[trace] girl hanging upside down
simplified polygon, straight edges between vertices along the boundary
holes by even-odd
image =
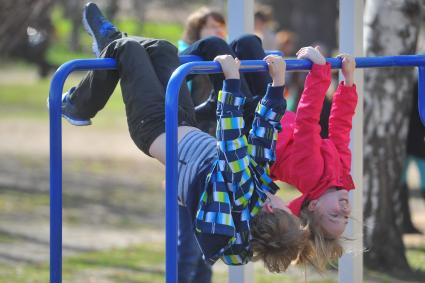
[[[331,81],[330,66],[320,52],[318,47],[304,47],[297,52],[298,59],[310,59],[313,63],[312,68],[306,79],[304,89],[296,113],[286,112],[281,122],[282,130],[279,134],[276,149],[276,161],[271,168],[272,177],[293,185],[301,192],[301,196],[289,203],[289,207],[294,215],[299,216],[302,223],[308,226],[311,233],[310,240],[316,256],[310,261],[317,268],[322,271],[329,261],[336,259],[342,255],[343,250],[339,242],[340,238],[346,227],[351,211],[348,195],[348,191],[354,189],[354,184],[350,174],[351,162],[351,153],[349,148],[350,132],[357,101],[356,88],[353,81],[353,76],[355,68],[355,59],[345,54],[339,55],[342,59],[342,73],[345,80],[339,84],[333,99],[329,122],[329,138],[323,140],[320,136],[321,129],[319,123],[321,111],[325,95]]]
[[[193,105],[185,83],[181,86],[178,111],[179,124],[178,131],[179,162],[178,191],[179,202],[188,209],[194,227],[193,231],[206,260],[212,264],[220,258],[227,264],[238,265],[247,263],[251,259],[262,259],[271,272],[283,272],[305,247],[309,232],[302,228],[298,219],[291,214],[282,200],[275,195],[278,188],[268,174],[269,164],[274,161],[277,135],[281,128],[280,121],[286,109],[286,103],[282,95],[285,81],[285,62],[280,56],[268,56],[264,58],[268,65],[272,83],[262,85],[266,91],[251,118],[252,126],[249,134],[245,136],[243,115],[246,96],[242,90],[249,91],[250,87],[239,73],[239,60],[230,55],[214,56],[216,61],[221,65],[225,79],[218,96],[216,112],[217,118],[216,138],[200,131],[197,126]],[[117,84],[120,80],[130,134],[136,145],[145,153],[165,164],[165,90],[171,74],[179,65],[177,50],[173,45],[163,40],[128,37],[105,19],[95,4],[91,3],[85,7],[83,23],[93,38],[93,48],[98,57],[116,59],[118,70],[97,70],[89,72],[79,85],[64,95],[62,101],[62,116],[74,125],[88,125],[93,117],[104,107]],[[199,49],[208,48],[206,44],[199,44]]]

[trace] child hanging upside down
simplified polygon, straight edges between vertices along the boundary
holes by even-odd
[[[312,68],[306,79],[304,89],[296,113],[286,112],[281,122],[282,130],[279,135],[276,147],[276,161],[271,168],[271,174],[274,179],[279,179],[292,185],[302,192],[302,196],[289,203],[289,207],[294,215],[299,216],[302,223],[308,226],[311,232],[311,241],[312,247],[315,251],[315,258],[311,261],[316,268],[322,271],[328,262],[341,256],[343,251],[339,239],[345,228],[351,212],[351,208],[348,197],[348,191],[354,189],[354,184],[350,174],[351,162],[351,153],[349,147],[351,124],[357,102],[356,88],[353,81],[353,76],[355,68],[355,59],[345,54],[339,55],[342,59],[342,71],[345,81],[341,82],[333,97],[332,106],[329,121],[329,139],[321,139],[319,121],[324,98],[331,81],[330,66],[320,52],[318,47],[304,47],[298,51],[297,56],[301,59],[310,59],[313,63]]]
[[[217,100],[217,139],[197,129],[193,104],[185,84],[181,86],[178,111],[179,174],[178,193],[179,202],[187,208],[191,216],[195,235],[206,260],[212,264],[220,258],[227,264],[235,265],[244,264],[253,259],[262,259],[269,271],[282,272],[297,258],[308,237],[308,232],[302,228],[297,218],[291,214],[282,200],[274,195],[278,188],[267,174],[269,163],[274,161],[277,134],[281,127],[280,122],[287,106],[282,95],[285,81],[285,62],[280,56],[268,56],[264,58],[268,65],[272,83],[265,87],[266,91],[256,110],[248,137],[243,134],[244,124],[243,113],[246,96],[241,90],[247,88],[239,73],[239,60],[227,55],[216,54],[215,61],[221,65],[225,80]],[[163,40],[128,37],[104,18],[96,5],[91,3],[87,5],[84,14],[84,25],[93,38],[93,49],[102,58],[115,58],[118,70],[98,70],[89,72],[77,87],[64,94],[62,101],[62,115],[73,125],[89,125],[91,120],[104,106],[120,80],[130,134],[136,145],[145,153],[165,164],[165,112],[164,108],[165,90],[171,74],[179,65],[177,50],[173,45]]]

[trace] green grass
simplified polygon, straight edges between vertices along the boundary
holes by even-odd
[[[163,283],[165,278],[164,263],[164,243],[147,243],[123,249],[114,249],[98,252],[92,252],[84,253],[64,259],[63,266],[63,274],[64,282],[77,282],[76,280],[83,282],[88,282],[89,277],[96,282],[101,282],[106,279],[108,282],[125,283],[131,282],[148,283]],[[13,267],[0,264],[0,283],[13,282],[21,283],[26,282],[48,282],[48,267],[46,264],[36,265],[26,265],[22,267],[16,266]],[[285,283],[302,282],[301,277],[292,275],[280,275],[267,273],[260,264],[255,267],[255,283]],[[219,268],[215,268],[213,282],[220,283],[227,281],[227,268],[222,264],[218,264]],[[329,283],[333,281],[327,279],[319,280],[314,279],[307,281],[311,283]]]
[[[29,213],[33,212],[41,206],[49,206],[49,196],[47,192],[38,194],[34,193],[21,192],[17,191],[9,190],[3,190],[0,194],[0,213],[8,213],[15,211],[19,211],[19,213]]]
[[[73,256],[64,259],[63,264],[63,274],[64,282],[88,282],[89,278],[95,282],[101,282],[104,280],[109,282],[124,283],[124,282],[155,283],[164,282],[165,277],[164,268],[164,243],[147,243],[126,248],[120,249],[113,249],[96,252],[88,252]],[[10,265],[0,264],[0,283],[13,282],[20,283],[29,282],[33,283],[42,282],[48,282],[48,264],[32,264],[8,266]],[[261,264],[255,264],[255,273],[254,277],[256,283],[283,283],[304,282],[304,274],[302,270],[297,272],[291,272],[288,274],[271,274],[264,270]],[[365,282],[393,282],[392,278],[384,274],[371,271],[366,271]],[[213,282],[218,283],[227,282],[227,267],[219,263],[214,268],[214,275]],[[413,267],[417,267],[424,268],[423,253],[418,255],[409,250],[408,255],[409,261]],[[311,274],[307,274],[307,283],[330,283],[336,282],[325,273],[322,278]]]
[[[0,71],[8,74],[12,71],[16,73],[16,78],[10,81],[0,82],[0,118],[13,117],[17,116],[25,118],[40,118],[47,119],[46,100],[49,90],[51,77],[35,82],[22,74],[28,75],[35,72],[34,67],[30,66],[23,62],[17,61],[6,63],[1,59]],[[79,52],[71,52],[69,46],[69,36],[72,27],[70,20],[63,17],[63,11],[59,8],[55,8],[52,14],[52,20],[55,27],[55,33],[52,44],[49,49],[47,54],[47,58],[49,62],[58,66],[67,61],[79,58],[93,58],[94,56],[91,51],[91,37],[80,27],[80,38],[83,49]],[[147,22],[142,24],[134,19],[118,19],[115,23],[121,30],[125,31],[129,34],[147,37],[160,38],[168,40],[176,45],[183,31],[183,26],[180,24]],[[108,116],[113,118],[105,120],[107,124],[124,115],[124,108],[121,97],[119,87],[117,87],[116,93],[112,97],[111,101],[107,104],[106,108],[109,112]],[[77,84],[82,75],[72,75],[67,81],[64,90],[68,89],[72,86]]]
[[[71,52],[69,48],[69,36],[72,29],[72,25],[69,19],[63,17],[63,11],[59,8],[55,8],[52,14],[52,20],[55,27],[55,35],[53,43],[49,49],[47,55],[48,61],[54,64],[59,65],[67,61],[79,58],[90,58],[94,57],[91,51],[92,38],[84,31],[82,25],[80,28],[80,40],[83,50],[76,52]],[[117,19],[114,23],[120,30],[130,35],[153,38],[166,39],[176,45],[183,32],[183,26],[179,23],[170,23],[148,22],[141,23],[135,19],[128,18],[124,19]]]
[[[17,265],[8,265],[0,264],[0,283],[11,283],[9,282],[18,283],[44,283],[49,282],[49,270],[46,264],[37,264],[21,266]]]
[[[412,269],[422,270],[425,271],[425,246],[421,247],[413,248],[407,248],[407,255],[408,261]]]
[[[30,79],[26,79],[27,75],[34,68],[30,67],[21,72],[19,68],[0,66],[0,73],[15,72],[16,76],[9,82],[0,83],[0,119],[34,119],[37,121],[48,119],[47,99],[50,87],[50,78],[38,80]],[[95,120],[96,125],[103,127],[110,127],[114,125],[122,126],[125,125],[125,110],[121,95],[121,91],[118,85],[116,89],[102,112],[107,114],[98,116],[101,117]],[[84,73],[79,72],[71,75],[64,85],[64,92],[73,86],[77,85]],[[20,73],[22,74],[22,79],[18,78]]]

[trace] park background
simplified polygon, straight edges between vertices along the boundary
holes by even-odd
[[[49,282],[49,131],[46,101],[53,70],[61,64],[74,58],[92,58],[90,37],[84,32],[80,23],[83,1],[23,0],[0,0],[0,193],[0,282]],[[63,123],[63,220],[64,282],[164,282],[164,174],[162,165],[142,154],[132,142],[128,134],[124,108],[118,87],[108,104],[93,121],[94,125],[80,128]],[[405,215],[399,204],[402,188],[400,181],[403,161],[405,157],[406,130],[410,111],[415,106],[411,103],[412,87],[415,81],[413,69],[379,70],[379,76],[373,71],[365,71],[365,157],[365,174],[373,185],[365,184],[365,245],[365,282],[425,282],[425,240],[423,235],[403,235],[401,215]],[[132,0],[109,1],[96,1],[119,28],[131,34],[166,39],[176,44],[182,33],[184,22],[189,14],[201,5],[208,5],[226,13],[226,1],[188,1],[177,0],[143,1]],[[367,0],[364,9],[373,27],[374,36],[365,40],[365,51],[367,56],[424,53],[421,43],[424,21],[422,1],[410,0]],[[338,0],[270,1],[265,0],[255,2],[272,8],[275,24],[270,28],[292,30],[297,36],[297,47],[315,42],[325,46],[331,56],[337,50]],[[416,168],[410,168],[409,173],[411,219],[416,228],[425,233],[425,203],[417,190],[418,174]],[[260,263],[255,263],[255,282],[304,282],[305,269],[291,268],[285,275],[268,274]],[[338,282],[334,267],[321,275],[307,270],[307,282]],[[219,262],[214,267],[214,283],[227,282],[227,267]],[[75,73],[66,81],[65,90],[77,84],[83,73]],[[297,195],[296,190],[286,189],[282,193],[287,199]],[[389,134],[384,137],[377,135],[374,125],[382,127]],[[381,5],[383,16],[373,14],[374,5]],[[384,118],[368,115],[381,108]],[[374,199],[380,205],[371,209],[368,203]],[[377,158],[373,153],[377,148],[382,154]],[[396,11],[405,18],[391,17]],[[376,96],[378,103],[366,97]]]

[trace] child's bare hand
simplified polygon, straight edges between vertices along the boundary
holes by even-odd
[[[215,56],[214,61],[218,62],[221,66],[225,77],[225,79],[240,79],[239,69],[240,65],[240,63],[239,59],[235,59],[230,55],[220,55],[216,57]]]
[[[296,54],[298,59],[307,59],[311,60],[314,64],[323,65],[326,63],[325,57],[321,54],[319,46],[317,46],[314,48],[311,46],[307,46],[309,47],[304,47],[299,50]]]
[[[356,63],[354,57],[348,54],[341,54],[336,57],[342,58],[342,68],[341,70],[344,77],[346,87],[347,86],[352,86],[354,82],[354,72],[356,67]]]
[[[264,59],[268,65],[269,73],[273,81],[271,86],[283,86],[285,83],[285,78],[286,64],[282,57],[277,55],[269,55],[264,58]]]

